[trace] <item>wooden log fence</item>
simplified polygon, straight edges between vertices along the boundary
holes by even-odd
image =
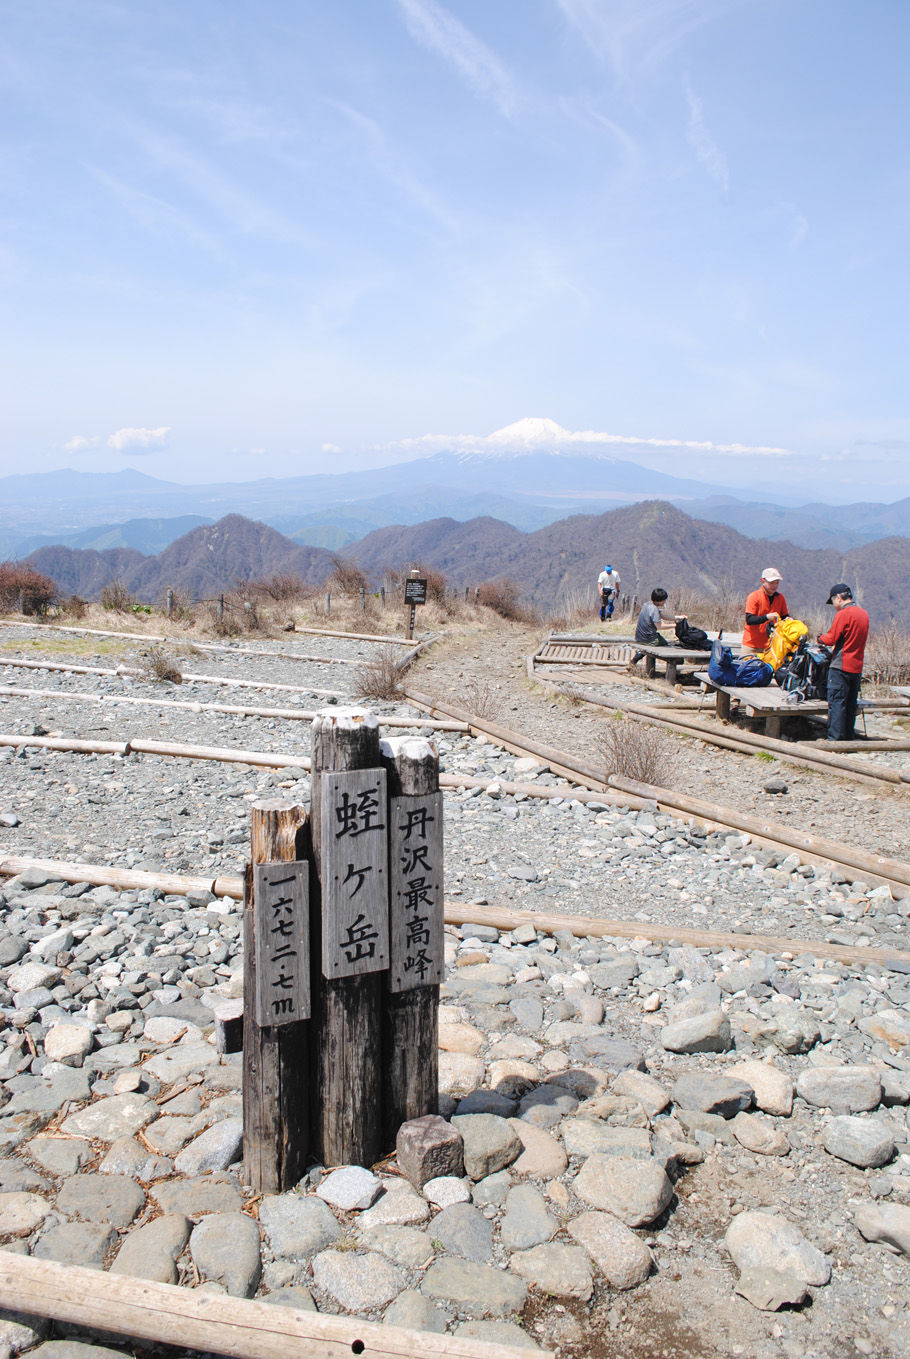
[[[229,1356],[234,1359],[349,1359],[353,1355],[368,1359],[525,1359],[528,1349],[474,1340],[461,1335],[431,1334],[348,1317],[336,1316],[196,1290],[0,1251],[0,1307],[154,1344],[172,1346],[176,1354],[191,1351]],[[555,1351],[540,1351],[544,1359],[556,1359]]]

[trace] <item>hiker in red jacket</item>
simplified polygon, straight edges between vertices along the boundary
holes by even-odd
[[[827,686],[828,714],[827,741],[856,740],[855,723],[865,650],[870,625],[869,614],[854,602],[851,588],[844,582],[832,586],[827,603],[835,608],[835,617],[828,631],[818,636],[819,643],[834,649],[829,666]]]

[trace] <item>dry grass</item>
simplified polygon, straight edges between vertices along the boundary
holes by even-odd
[[[142,657],[142,669],[151,678],[158,681],[179,684],[183,683],[183,675],[177,664],[175,657],[160,647],[152,647]]]
[[[500,710],[499,695],[490,682],[482,679],[471,679],[463,685],[458,703],[471,714],[479,719],[496,720]]]
[[[107,612],[125,613],[131,611],[134,600],[128,588],[123,581],[115,580],[104,586],[100,593],[99,600],[102,608]]]
[[[600,750],[607,776],[612,774],[656,786],[667,787],[673,777],[676,758],[671,736],[664,730],[617,713],[605,722]]]
[[[364,697],[391,701],[401,697],[401,682],[405,667],[401,663],[400,652],[394,644],[379,646],[374,657],[362,665],[356,673],[356,681],[360,694]]]
[[[893,622],[885,627],[872,630],[866,651],[864,668],[866,679],[873,684],[886,686],[910,684],[910,634]]]
[[[489,609],[508,621],[525,622],[531,621],[531,613],[520,603],[520,589],[516,582],[508,578],[502,578],[484,582],[477,588],[477,603]]]

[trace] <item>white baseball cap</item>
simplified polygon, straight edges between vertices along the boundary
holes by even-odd
[[[780,581],[782,578],[780,571],[771,567],[767,567],[762,573],[761,579],[764,581]]]

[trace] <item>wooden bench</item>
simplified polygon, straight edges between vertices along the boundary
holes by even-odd
[[[649,678],[656,678],[656,663],[658,659],[665,663],[665,679],[670,686],[675,685],[679,668],[687,661],[706,663],[709,653],[704,650],[690,649],[672,645],[664,647],[658,644],[649,644],[635,643],[636,650],[645,654],[644,673]]]
[[[784,692],[774,683],[765,687],[720,686],[714,683],[706,672],[696,672],[696,678],[707,692],[715,692],[716,712],[719,720],[730,721],[732,704],[734,700],[751,716],[761,716],[764,720],[764,731],[767,736],[776,738],[780,736],[781,724],[784,719],[810,715],[826,715],[828,710],[827,700],[807,700],[794,704],[789,702]]]

